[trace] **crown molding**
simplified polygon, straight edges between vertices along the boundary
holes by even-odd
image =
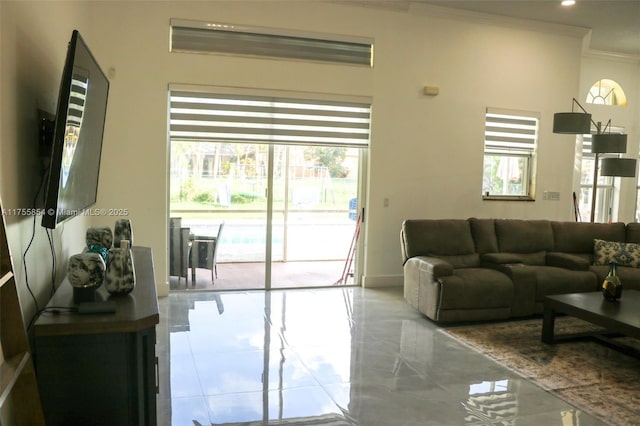
[[[621,62],[623,63],[640,64],[640,55],[634,55],[615,52],[606,51],[591,49],[583,50],[582,56],[585,57],[604,60]]]
[[[325,0],[325,2],[349,6],[365,7],[371,9],[375,9],[392,11],[399,12],[408,12],[411,1],[409,0]]]
[[[550,23],[540,21],[509,17],[505,16],[465,10],[444,7],[421,3],[412,2],[410,6],[409,13],[413,14],[438,18],[457,20],[490,25],[548,33],[558,34],[582,39],[590,32],[589,28]]]
[[[640,63],[640,55],[635,55],[626,53],[598,50],[590,48],[592,31],[590,30],[585,36],[582,42],[582,56],[585,57],[603,60],[637,64]]]

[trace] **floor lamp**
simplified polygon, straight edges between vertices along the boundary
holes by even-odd
[[[611,133],[610,129],[611,119],[603,128],[601,122],[596,122],[592,120],[591,116],[574,97],[573,99],[572,112],[554,113],[553,132],[561,134],[590,134],[592,123],[596,130],[596,134],[592,134],[592,141],[591,150],[594,155],[594,170],[590,221],[595,223],[595,218],[598,172],[600,164],[599,159],[600,154],[617,154],[626,153],[627,134]],[[601,176],[634,177],[636,170],[636,159],[612,157],[614,158],[602,158]],[[582,112],[574,112],[574,105],[578,106]]]

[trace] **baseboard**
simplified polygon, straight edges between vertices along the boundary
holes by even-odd
[[[363,276],[362,281],[362,286],[366,288],[394,287],[402,287],[404,284],[403,275],[386,275],[384,276]]]
[[[156,285],[157,297],[167,297],[169,294],[170,289],[169,286],[169,282],[167,281],[166,280],[163,284],[161,281],[157,281]]]

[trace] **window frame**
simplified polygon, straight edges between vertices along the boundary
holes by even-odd
[[[613,201],[613,196],[615,188],[615,182],[613,177],[598,175],[596,202],[596,209],[594,218],[595,222],[605,222],[612,218],[608,216],[607,208],[612,208]],[[583,182],[581,178],[580,186],[581,196],[586,193],[586,201],[585,205],[588,205],[592,208],[593,173],[589,173],[589,182]],[[595,158],[594,154],[583,152],[583,156],[581,162],[581,170],[583,170],[586,162],[594,163]],[[580,210],[580,217],[581,221],[589,221],[591,210],[585,211]],[[600,156],[599,160],[606,157]]]
[[[620,189],[616,184],[617,180],[612,176],[604,176],[598,173],[597,191],[596,198],[596,209],[594,217],[594,222],[607,222],[612,219],[613,212],[617,206],[612,205],[617,201],[614,196],[616,189]],[[585,168],[585,162],[594,163],[595,156],[591,151],[591,139],[592,135],[597,133],[597,129],[592,128],[592,134],[580,135],[582,139],[581,173]],[[581,195],[586,192],[587,198],[585,204],[591,207],[593,186],[593,165],[589,166],[590,172],[588,176],[588,182],[584,182],[581,175],[580,184]],[[599,162],[606,158],[619,158],[620,154],[610,153],[604,153],[599,155]],[[591,209],[585,212],[580,210],[581,220],[590,218]],[[624,133],[624,128],[620,127],[611,127],[611,132]],[[600,164],[594,166],[600,167]]]
[[[639,221],[640,223],[640,180],[638,180],[636,184],[636,200],[635,205],[636,207],[634,213],[634,222],[638,223]],[[636,172],[638,177],[639,175],[640,177],[640,161],[639,163],[639,168]]]
[[[616,81],[609,79],[601,79],[594,83],[589,90],[586,97],[586,103],[591,104],[595,104],[609,106],[614,106],[627,107],[627,100],[626,95],[623,89]]]
[[[532,111],[513,110],[487,107],[485,114],[485,126],[483,150],[482,199],[487,200],[516,201],[535,201],[535,191],[538,139],[540,124],[540,114]],[[487,176],[487,157],[499,157],[521,159],[525,160],[521,176],[523,193],[517,194],[490,193],[485,186],[485,181],[488,176],[491,180],[492,175]]]

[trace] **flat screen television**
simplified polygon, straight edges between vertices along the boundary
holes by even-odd
[[[68,48],[61,81],[51,143],[51,156],[44,191],[44,207],[41,226],[53,229],[60,223],[82,214],[96,202],[100,164],[109,87],[109,81],[78,31],[74,29]]]

